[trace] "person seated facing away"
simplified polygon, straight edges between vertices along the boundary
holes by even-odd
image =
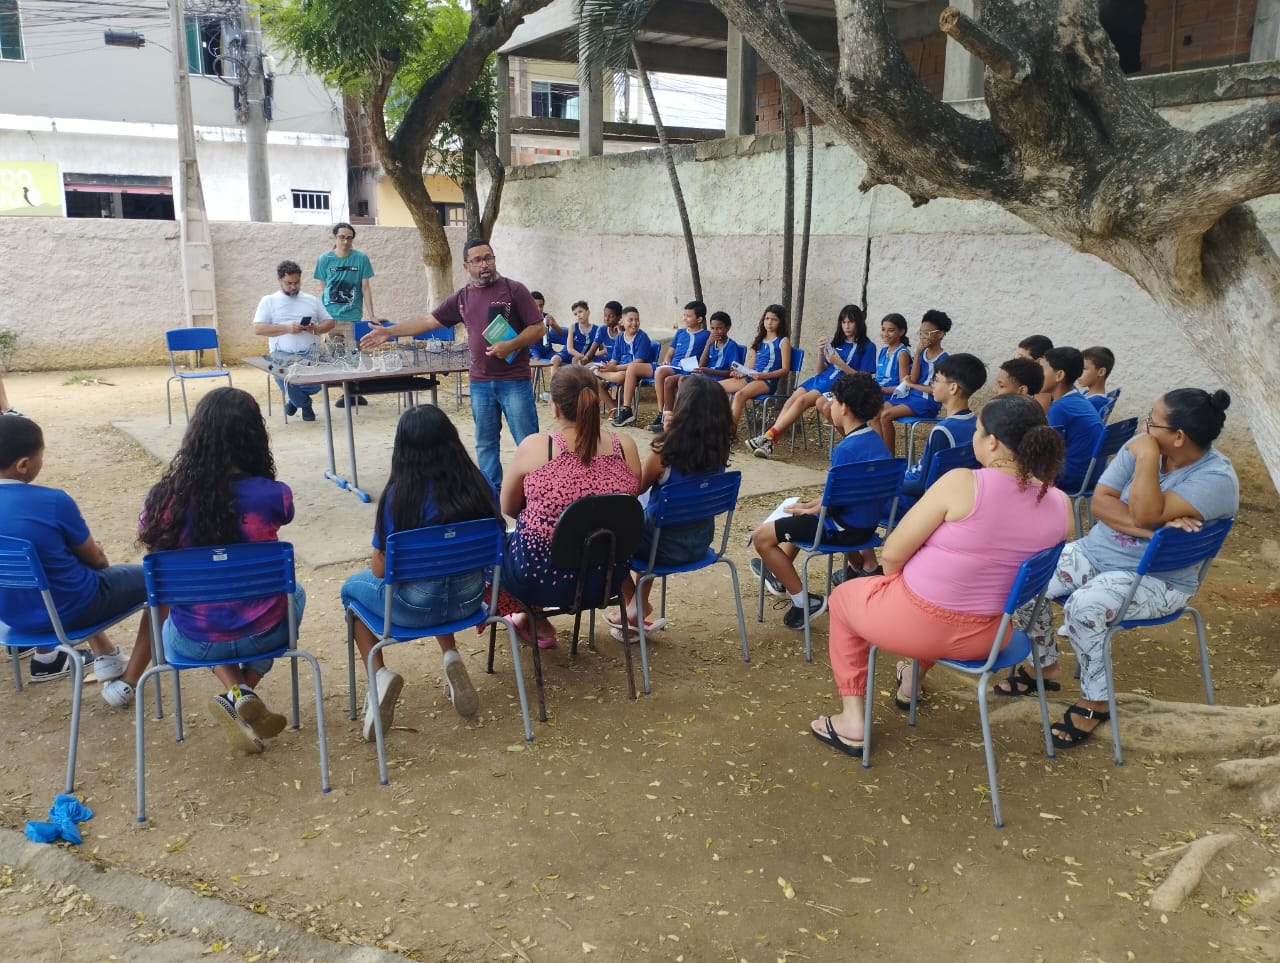
[[[931,385],[937,363],[948,356],[942,345],[943,338],[952,328],[952,320],[942,311],[931,309],[924,313],[918,335],[918,348],[908,377],[895,388],[876,422],[876,427],[890,451],[896,451],[895,421],[902,417],[935,418],[940,409],[931,392]]]
[[[647,561],[653,546],[658,491],[665,485],[725,472],[734,435],[730,402],[727,395],[709,378],[690,378],[681,382],[673,411],[669,413],[664,431],[651,442],[651,450],[641,466],[640,491],[650,493],[645,506],[645,535],[632,557]],[[715,519],[663,528],[655,563],[664,566],[686,565],[703,558],[715,535]],[[646,582],[639,604],[635,602],[635,580],[629,575],[620,588],[626,605],[628,625],[634,630],[639,618],[644,617],[646,633],[665,628],[665,620],[648,621],[652,610],[649,597],[654,581]],[[607,613],[613,636],[622,641],[623,630],[615,615]]]
[[[604,309],[604,323],[596,328],[594,339],[582,358],[582,363],[603,362],[607,360],[616,338],[621,333],[622,304],[615,300],[606,302]]]
[[[786,517],[762,523],[752,534],[752,544],[760,558],[752,561],[752,572],[758,576],[764,571],[767,588],[776,595],[780,591],[791,598],[792,604],[782,621],[790,629],[803,629],[804,607],[808,606],[810,622],[826,610],[827,596],[808,594],[793,563],[799,551],[795,540],[812,542],[819,537],[817,524],[823,501],[819,498],[797,501],[785,507]],[[831,467],[892,458],[891,453],[868,424],[882,406],[882,396],[878,384],[868,373],[859,371],[836,379],[833,385],[832,418],[844,437],[831,453]],[[886,505],[877,503],[829,507],[820,541],[829,545],[858,545],[873,537]],[[871,551],[871,566],[876,565]]]
[[[791,347],[789,339],[789,328],[785,308],[777,303],[766,308],[758,324],[757,332],[748,352],[745,364],[731,370],[733,376],[722,381],[721,386],[732,398],[732,408],[735,430],[750,399],[773,395],[791,369]]]
[[[139,541],[151,552],[191,547],[277,541],[278,529],[294,519],[294,505],[290,486],[278,480],[264,418],[254,397],[241,389],[221,386],[200,399],[179,448],[164,475],[148,493],[139,523]],[[276,736],[286,727],[286,717],[270,710],[254,690],[274,663],[261,655],[287,646],[289,639],[287,597],[278,596],[173,606],[162,628],[162,642],[168,656],[194,661],[228,658],[240,661],[210,668],[226,691],[210,698],[208,711],[235,749],[250,755],[263,752],[263,739]],[[294,608],[296,621],[301,622],[306,594],[298,584]]]
[[[706,306],[701,300],[687,302],[683,311],[683,328],[676,333],[664,352],[660,365],[654,369],[653,376],[658,409],[648,430],[656,432],[663,431],[663,414],[672,410],[680,375],[687,373],[680,365],[687,360],[696,366],[710,337],[706,322]]]
[[[830,341],[820,337],[818,344],[818,373],[800,384],[787,400],[773,425],[763,434],[748,440],[747,445],[755,457],[772,458],[776,440],[814,405],[822,409],[827,403],[825,396],[836,379],[842,374],[852,374],[856,369],[875,374],[875,351],[867,336],[865,314],[859,306],[850,304],[840,310],[835,331]]]
[[[1039,362],[1047,351],[1051,350],[1054,346],[1052,340],[1043,335],[1031,335],[1020,341],[1017,347],[1017,353],[1019,357]],[[1037,400],[1046,412],[1054,399],[1046,384],[1043,389],[1033,392]]]
[[[810,733],[825,744],[855,758],[862,754],[868,658],[871,644],[920,663],[921,678],[937,659],[974,659],[987,656],[1019,566],[1031,556],[1064,540],[1072,522],[1068,498],[1050,482],[1062,462],[1063,443],[1032,399],[1013,394],[992,398],[980,411],[973,443],[980,470],[957,469],[939,479],[898,523],[882,548],[885,576],[848,581],[832,592],[829,643],[830,663],[841,701],[840,712],[813,720]],[[895,704],[909,710],[912,681],[909,661],[898,663]]]
[[[34,421],[22,416],[0,417],[0,536],[30,540],[45,572],[54,606],[65,630],[69,632],[101,623],[147,600],[141,565],[110,565],[102,545],[93,538],[73,498],[62,490],[33,484],[43,468],[44,442],[42,431]],[[133,701],[134,687],[151,659],[150,620],[144,609],[128,661],[102,631],[87,638],[89,651],[79,650],[103,686],[103,697],[111,706],[124,707]],[[47,610],[39,591],[0,588],[0,622],[19,631],[53,632]],[[69,655],[53,648],[33,653],[29,680],[36,684],[72,675]]]
[[[647,333],[641,330],[638,307],[628,306],[623,309],[622,322],[622,331],[614,340],[608,359],[595,372],[601,383],[600,392],[602,405],[608,405],[609,400],[608,385],[616,385],[622,389],[619,394],[619,407],[612,424],[617,428],[634,422],[634,411],[631,406],[637,381],[640,376],[648,377],[652,372],[652,367],[648,360],[651,349],[651,341]],[[629,383],[632,395],[626,394],[626,387]]]
[[[269,356],[275,371],[285,368],[320,346],[319,336],[332,330],[335,324],[318,297],[301,291],[301,269],[296,262],[285,260],[276,267],[280,290],[261,299],[254,314],[254,335],[269,337]],[[288,417],[301,410],[302,421],[316,421],[311,398],[321,390],[321,385],[297,385],[288,383],[277,373],[274,377],[285,400],[285,412]]]
[[[1023,357],[1016,357],[1003,363],[997,373],[993,387],[992,395],[996,397],[1008,394],[1022,394],[1032,396],[1039,402],[1039,394],[1044,384],[1044,372],[1038,361]],[[1047,410],[1047,406],[1042,406],[1042,410]]]
[[[1064,434],[1066,445],[1064,468],[1055,483],[1068,493],[1078,491],[1083,482],[1095,449],[1105,430],[1097,410],[1073,388],[1083,369],[1083,359],[1080,351],[1071,347],[1055,347],[1046,352],[1040,361],[1045,377],[1045,387],[1054,399],[1047,412],[1048,424]]]
[[[899,514],[904,513],[923,493],[934,457],[941,451],[971,444],[977,423],[975,415],[969,408],[970,397],[985,385],[987,376],[985,364],[973,354],[959,353],[945,358],[936,364],[932,389],[935,400],[941,405],[941,419],[932,427],[921,456],[915,465],[909,467],[904,477],[899,505]]]
[[[709,322],[710,336],[702,352],[696,374],[720,382],[733,376],[731,364],[745,356],[742,346],[728,336],[733,323],[730,315],[726,311],[716,311],[710,317]]]
[[[1094,405],[1100,416],[1110,403],[1107,393],[1107,380],[1114,367],[1115,361],[1114,352],[1103,346],[1094,346],[1082,350],[1083,364],[1083,371],[1076,385],[1081,394]]]
[[[551,358],[551,366],[554,368],[566,363],[583,363],[586,353],[594,342],[597,329],[590,321],[590,308],[586,301],[578,300],[571,307],[575,321],[568,331],[564,346]]]
[[[1239,487],[1232,463],[1212,445],[1222,430],[1230,398],[1226,392],[1186,388],[1169,391],[1154,403],[1144,429],[1117,454],[1100,478],[1091,506],[1096,521],[1083,539],[1067,543],[1048,588],[1048,598],[1067,597],[1062,619],[1080,669],[1080,698],[1052,728],[1055,747],[1071,748],[1088,739],[1100,724],[1109,720],[1104,650],[1107,627],[1136,577],[1136,568],[1156,530],[1167,526],[1195,532],[1206,522],[1231,517],[1239,509]],[[1185,607],[1197,587],[1198,566],[1143,576],[1125,618],[1157,619]],[[1061,690],[1061,675],[1056,636],[1051,630],[1051,606],[1043,605],[1034,624],[1030,624],[1031,605],[1019,611],[1019,623],[1033,640],[1033,657],[1039,659],[1047,691]],[[994,690],[1001,695],[1035,695],[1034,676],[1021,666]]]
[[[538,309],[545,332],[540,340],[529,346],[531,368],[547,367],[552,365],[558,348],[563,348],[567,341],[567,332],[556,321],[554,317],[545,311],[545,299],[540,291],[531,291],[530,294]],[[535,376],[537,372],[531,372],[531,378]]]
[[[463,446],[455,426],[439,407],[421,404],[404,412],[397,425],[388,480],[379,501],[374,526],[370,566],[346,579],[340,592],[344,608],[354,600],[380,614],[385,611],[387,586],[384,582],[387,540],[393,533],[425,527],[484,519],[500,519],[496,492]],[[486,572],[482,569],[463,574],[396,585],[392,597],[392,621],[399,626],[432,626],[458,621],[476,613],[486,600]],[[362,730],[364,741],[375,742],[374,713],[380,714],[384,736],[390,731],[395,706],[403,685],[403,677],[386,666],[383,649],[375,655],[375,692],[367,694]],[[446,692],[460,716],[470,719],[479,709],[478,697],[451,633],[435,636],[442,653]],[[379,637],[358,618],[354,622],[355,641],[364,665]]]
[[[551,381],[551,403],[557,431],[530,436],[520,443],[503,480],[500,505],[503,513],[516,519],[515,527],[508,538],[501,579],[502,596],[499,603],[500,614],[510,614],[522,637],[546,649],[555,645],[555,630],[545,617],[530,627],[516,599],[534,609],[572,605],[578,571],[560,570],[551,566],[551,541],[556,524],[571,502],[590,495],[637,494],[641,462],[633,439],[603,430],[593,374],[577,365],[559,367]],[[626,575],[625,566],[616,566],[614,590]]]

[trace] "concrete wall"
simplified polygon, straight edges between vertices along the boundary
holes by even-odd
[[[1117,356],[1116,384],[1126,389],[1119,408],[1123,415],[1145,414],[1155,394],[1179,385],[1215,386],[1221,383],[1132,280],[1100,261],[1044,236],[992,204],[939,200],[915,210],[903,194],[886,186],[858,194],[865,166],[850,149],[819,126],[815,163],[815,198],[803,347],[812,349],[819,334],[829,334],[841,305],[860,301],[864,269],[867,273],[868,309],[873,322],[892,310],[917,320],[931,306],[946,310],[956,322],[947,348],[976,353],[994,367],[1014,354],[1018,340],[1040,332],[1063,344],[1110,346]],[[639,305],[646,328],[666,339],[691,295],[683,244],[667,178],[658,151],[648,151],[518,169],[510,175],[494,244],[506,273],[544,291],[550,311],[564,317],[572,300],[587,298],[598,319],[603,302],[611,298]],[[782,166],[779,135],[765,135],[679,149],[679,171],[698,244],[705,300],[710,308],[730,311],[737,339],[750,339],[765,304],[780,299]],[[1179,125],[1196,126],[1242,104],[1218,104],[1179,108],[1170,118]],[[1254,205],[1271,237],[1280,237],[1280,197],[1272,196]]]
[[[158,221],[26,219],[6,219],[0,237],[0,302],[7,306],[0,326],[20,332],[11,366],[16,370],[92,368],[123,365],[167,363],[162,332],[185,324],[180,286],[180,249],[177,223]],[[280,260],[293,259],[303,267],[307,288],[315,294],[317,282],[308,281],[317,257],[332,246],[328,227],[215,221],[212,227],[220,336],[225,357],[232,359],[263,352],[266,343],[252,334],[252,316],[260,297],[278,288],[274,268]],[[359,226],[356,246],[370,255],[377,275],[373,283],[377,314],[396,320],[422,314],[430,308],[416,229]],[[461,250],[463,230],[450,230],[451,247]],[[455,256],[455,274],[460,285],[464,276]]]

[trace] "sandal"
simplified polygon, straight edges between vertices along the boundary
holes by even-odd
[[[863,755],[863,742],[846,740],[835,731],[830,717],[822,716],[817,722],[823,723],[825,731],[820,730],[811,725],[811,734],[821,742],[851,757],[858,758]]]
[[[911,707],[911,701],[899,698],[898,693],[901,689],[905,677],[912,664],[906,661],[901,661],[896,664],[895,673],[896,688],[893,697],[893,701],[896,707],[903,711],[910,711]]]
[[[1006,697],[1037,696],[1036,678],[1027,672],[1024,665],[1018,665],[1015,670],[1011,670],[1007,679],[995,685],[992,690],[995,695]],[[1057,692],[1061,690],[1061,682],[1054,680],[1042,679],[1046,693],[1051,692]]]
[[[1062,721],[1054,724],[1050,727],[1053,745],[1057,748],[1073,748],[1088,740],[1096,731],[1100,723],[1109,722],[1111,718],[1110,712],[1089,709],[1074,703],[1067,709]],[[1098,725],[1088,730],[1083,730],[1076,726],[1072,720],[1073,714],[1088,720],[1097,720]]]

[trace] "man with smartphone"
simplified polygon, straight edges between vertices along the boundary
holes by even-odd
[[[284,368],[319,346],[319,336],[333,329],[334,322],[318,297],[301,291],[301,267],[293,260],[284,260],[276,267],[280,290],[261,298],[254,317],[254,334],[269,338],[269,358],[276,368]],[[316,421],[316,416],[312,406],[312,397],[322,389],[319,385],[290,385],[277,373],[275,380],[284,396],[286,416],[300,411],[303,421]]]

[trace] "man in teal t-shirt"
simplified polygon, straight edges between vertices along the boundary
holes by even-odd
[[[375,319],[370,279],[375,276],[370,260],[363,252],[353,249],[355,230],[349,223],[340,222],[333,227],[334,245],[332,251],[322,254],[317,262],[313,277],[322,283],[320,297],[327,311],[336,321],[349,322]]]

